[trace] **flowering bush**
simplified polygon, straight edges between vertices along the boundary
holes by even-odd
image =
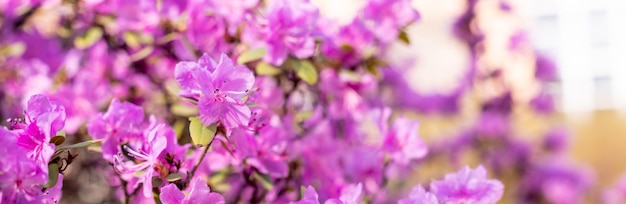
[[[126,203],[353,203],[497,203],[505,194],[504,183],[487,175],[488,168],[499,178],[512,175],[518,185],[511,188],[512,197],[524,202],[576,203],[591,184],[588,173],[567,165],[541,161],[546,157],[557,159],[565,146],[565,133],[557,129],[546,136],[545,145],[537,148],[512,136],[509,125],[514,91],[506,88],[499,95],[480,101],[481,111],[478,123],[449,140],[428,143],[418,135],[419,121],[399,109],[409,109],[427,113],[455,113],[459,108],[459,98],[472,84],[501,77],[502,70],[481,71],[478,61],[484,52],[478,45],[490,35],[471,28],[477,1],[468,1],[467,10],[451,30],[469,47],[471,58],[467,75],[450,95],[424,95],[411,90],[403,76],[385,56],[394,43],[411,43],[405,28],[420,21],[420,15],[407,0],[370,0],[348,24],[337,24],[322,16],[315,5],[307,0],[276,0],[102,1],[29,1],[0,1],[0,86],[1,116],[7,123],[0,130],[0,203],[58,203],[65,189],[84,189],[91,185],[68,176],[105,177],[106,183],[93,184],[110,186],[114,190],[95,193]],[[450,158],[458,172],[414,186],[402,183],[425,163],[440,157]],[[547,58],[539,56],[536,65],[536,77],[541,83],[554,79],[554,67]],[[530,104],[543,114],[550,114],[553,108],[549,93],[540,93]],[[478,151],[482,164],[471,168],[457,159],[467,150]],[[511,36],[511,44],[520,44],[525,38]],[[523,52],[516,46],[510,46],[509,53]],[[391,90],[390,98],[381,97],[386,90]],[[500,6],[503,11],[510,12],[510,6]]]

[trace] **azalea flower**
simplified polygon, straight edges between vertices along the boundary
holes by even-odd
[[[180,93],[181,96],[198,100],[199,113],[202,123],[208,126],[219,121],[226,129],[228,133],[234,128],[247,125],[249,121],[251,113],[250,109],[246,104],[245,98],[252,87],[255,80],[253,73],[244,66],[234,65],[231,59],[223,53],[220,58],[218,63],[205,54],[196,62],[181,62],[176,65],[175,77],[182,89]]]
[[[284,63],[288,56],[292,56],[300,59],[307,58],[313,55],[315,51],[315,41],[314,37],[317,35],[316,22],[319,16],[319,12],[316,6],[307,0],[275,0],[270,3],[267,8],[266,18],[260,19],[257,25],[251,25],[252,29],[248,29],[243,38],[255,47],[266,47],[267,53],[263,59],[266,62],[278,66]]]
[[[501,199],[504,188],[503,184],[497,180],[487,178],[487,173],[484,167],[480,166],[472,170],[467,165],[456,173],[450,173],[445,175],[445,180],[435,181],[430,184],[430,192],[438,197],[439,202],[444,203],[479,203],[492,204]]]
[[[152,178],[156,171],[157,164],[160,164],[159,160],[159,156],[167,146],[167,138],[157,134],[163,125],[159,125],[153,126],[145,130],[142,140],[131,141],[127,144],[122,146],[124,152],[135,161],[125,161],[121,155],[114,155],[116,170],[120,171],[121,173],[134,175],[138,173],[141,175],[137,183],[143,183],[143,195],[147,197],[152,196]]]
[[[88,133],[95,139],[102,139],[102,154],[105,159],[113,163],[113,156],[120,152],[120,146],[133,138],[137,138],[141,136],[141,126],[144,120],[144,112],[142,108],[129,102],[121,102],[117,99],[113,99],[108,109],[104,114],[100,114],[96,117],[87,125]]]
[[[357,204],[361,203],[361,199],[363,188],[361,182],[356,185],[350,185],[345,187],[342,191],[341,195],[339,199],[335,198],[332,198],[325,201],[324,204]],[[298,201],[294,202],[290,202],[290,204],[319,204],[319,197],[316,191],[312,186],[308,186],[305,191],[302,199]]]
[[[13,125],[17,133],[17,145],[25,149],[28,158],[36,161],[43,171],[47,173],[47,165],[49,161],[54,153],[55,145],[50,143],[50,139],[59,131],[63,128],[65,120],[65,108],[56,101],[50,101],[46,95],[34,95],[29,99],[25,113],[26,119],[22,122],[14,122]]]
[[[188,197],[174,184],[169,184],[161,188],[160,201],[164,204],[224,204],[225,202],[224,197],[218,193],[212,192],[206,183],[200,178],[196,177],[188,188]]]
[[[431,193],[426,191],[421,185],[418,185],[413,188],[410,193],[408,198],[402,199],[398,201],[398,204],[437,204],[439,203],[436,196]]]
[[[17,146],[16,133],[10,131],[3,127],[0,127],[0,143],[4,145],[0,145],[0,203],[53,203],[52,201],[60,199],[60,188],[63,182],[58,182],[54,187],[42,193],[42,185],[46,183],[48,178],[47,167],[47,163],[45,166],[45,173],[38,161],[28,158],[26,153],[27,149]]]

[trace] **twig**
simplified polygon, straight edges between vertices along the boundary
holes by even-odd
[[[218,136],[217,131],[215,135],[213,138],[206,146],[198,162],[197,163],[194,167],[189,175],[188,182],[186,183],[189,183],[193,177],[195,173],[199,167],[200,165],[203,161],[211,145],[215,140],[216,139],[214,138]]]

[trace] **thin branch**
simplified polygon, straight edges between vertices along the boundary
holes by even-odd
[[[214,138],[218,136],[218,132],[216,131],[215,135],[211,141],[207,144],[199,160],[192,170],[190,174],[189,175],[188,181],[192,181],[191,180],[195,174],[200,165],[203,161],[211,145],[215,140],[216,139]]]

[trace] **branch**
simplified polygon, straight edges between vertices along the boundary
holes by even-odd
[[[189,175],[188,182],[186,183],[189,183],[193,177],[198,168],[203,161],[211,145],[215,139],[218,135],[218,131],[216,131],[215,135],[212,139],[206,146],[199,160],[192,170],[190,174]]]

